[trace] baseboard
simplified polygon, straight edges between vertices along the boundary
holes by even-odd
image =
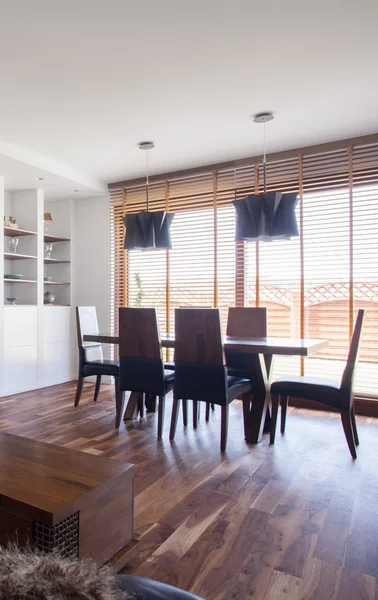
[[[11,388],[0,390],[0,397],[12,396],[31,391],[35,391],[39,389],[43,389],[49,387],[66,383],[73,381],[77,379],[77,374],[73,375],[67,376],[57,379],[44,381],[26,385],[20,386],[16,386]]]

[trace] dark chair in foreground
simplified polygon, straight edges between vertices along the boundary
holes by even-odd
[[[129,575],[116,575],[115,580],[116,586],[120,589],[135,595],[135,600],[201,600],[199,597],[191,593],[164,583],[150,579]]]
[[[117,407],[116,427],[120,427],[125,405],[125,391],[140,393],[141,399],[141,406],[143,406],[143,395],[147,394],[159,397],[158,418],[158,437],[161,437],[164,417],[165,399],[166,394],[173,389],[175,372],[171,370],[165,369],[162,357],[162,351],[156,312],[155,308],[135,308],[128,307],[119,309],[119,343],[120,365],[120,395]],[[134,401],[131,397],[129,401]]]
[[[355,418],[353,389],[355,370],[358,358],[358,352],[364,315],[364,311],[359,309],[351,342],[346,366],[343,373],[341,384],[333,380],[300,376],[295,377],[283,377],[274,382],[271,387],[272,403],[272,411],[270,441],[274,444],[276,424],[279,405],[281,402],[281,433],[284,433],[288,400],[290,396],[319,402],[340,411],[343,428],[350,452],[353,458],[357,458],[356,447],[359,443]]]
[[[248,379],[236,376],[228,376],[227,373],[223,349],[219,309],[177,309],[175,313],[175,373],[174,396],[170,434],[170,440],[174,439],[177,424],[179,401],[184,400],[203,401],[221,406],[221,451],[226,450],[228,426],[229,403],[238,397],[243,395],[243,401],[248,401],[251,390],[251,384]]]
[[[79,369],[76,395],[74,404],[76,408],[80,401],[85,377],[93,376],[97,376],[94,397],[94,401],[97,400],[100,388],[102,375],[116,377],[116,394],[118,387],[117,383],[119,372],[119,364],[116,360],[103,360],[102,345],[91,342],[84,342],[82,337],[86,334],[98,334],[99,332],[96,310],[95,306],[76,306],[76,313],[77,331],[79,354]]]

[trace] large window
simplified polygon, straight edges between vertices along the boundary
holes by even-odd
[[[302,359],[295,357],[277,357],[274,369],[275,377],[285,372],[339,378],[344,367],[355,316],[358,308],[366,308],[364,328],[356,386],[358,395],[378,397],[378,142],[309,154],[300,153],[284,160],[268,162],[268,188],[298,192],[297,216],[300,232],[298,239],[265,243],[235,243],[235,216],[232,200],[261,189],[261,168],[255,163],[198,173],[192,176],[162,180],[154,183],[151,192],[153,209],[165,209],[176,213],[171,230],[173,248],[169,251],[122,251],[123,229],[122,214],[143,209],[144,189],[138,186],[112,191],[113,286],[114,322],[116,328],[116,312],[119,305],[156,306],[162,330],[172,331],[174,327],[174,309],[180,306],[219,306],[225,326],[228,306],[266,306],[268,310],[268,332],[269,336],[322,338],[330,340],[329,348],[313,357]]]

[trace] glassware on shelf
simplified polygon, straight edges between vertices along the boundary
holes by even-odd
[[[50,259],[51,257],[52,247],[52,243],[45,243],[44,246],[44,258]]]
[[[51,213],[44,213],[44,233],[47,234],[48,234],[49,227],[49,223],[52,222],[52,218]]]
[[[17,238],[11,238],[8,243],[9,244],[10,252],[10,253],[15,254],[17,253],[17,245],[18,247],[19,239]]]

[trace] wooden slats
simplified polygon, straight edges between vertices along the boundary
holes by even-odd
[[[300,197],[296,213],[301,236],[291,241],[276,241],[270,244],[234,243],[235,223],[233,201],[248,194],[261,192],[263,183],[261,156],[160,177],[154,175],[150,189],[150,209],[176,212],[171,229],[173,249],[168,252],[124,252],[121,246],[124,234],[120,211],[135,212],[145,209],[145,184],[135,180],[125,191],[111,187],[111,198],[113,206],[112,235],[114,272],[113,301],[115,307],[126,304],[157,307],[161,329],[174,329],[174,309],[179,306],[218,306],[221,310],[222,326],[226,324],[227,306],[264,306],[268,308],[268,334],[274,336],[307,336],[330,339],[330,346],[317,357],[305,360],[301,367],[301,373],[338,376],[345,358],[356,310],[361,306],[367,310],[360,355],[361,362],[357,376],[357,391],[360,396],[374,394],[378,396],[378,135],[273,155],[267,165],[267,189],[298,193]],[[280,359],[276,365],[276,374],[285,368],[299,373],[299,361]]]

